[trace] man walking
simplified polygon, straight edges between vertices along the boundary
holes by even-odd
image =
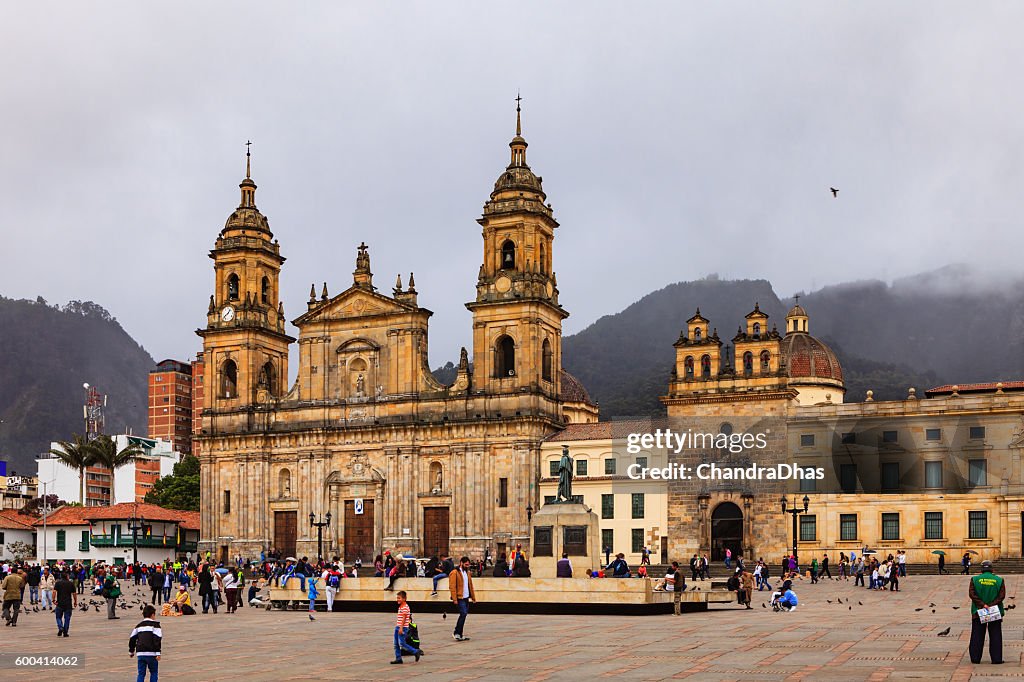
[[[24,569],[19,569],[8,574],[0,584],[0,589],[3,593],[2,615],[6,625],[16,627],[19,613],[22,604],[23,590],[26,583]]]
[[[56,605],[55,616],[58,629],[57,636],[69,637],[69,628],[73,608],[77,607],[77,593],[75,585],[69,578],[68,573],[61,573],[58,580],[54,584],[53,592]]]
[[[671,570],[666,578],[666,590],[673,591],[673,615],[677,616],[681,615],[681,595],[685,588],[685,580],[681,572],[677,561],[673,561],[671,565]]]
[[[470,602],[475,602],[475,593],[470,572],[470,561],[468,557],[463,556],[457,569],[453,570],[449,576],[449,582],[452,600],[459,610],[459,616],[452,637],[457,641],[465,641],[471,638],[464,636],[464,628]]]
[[[394,633],[394,643],[395,659],[391,661],[391,664],[403,664],[402,655],[402,651],[413,654],[417,663],[424,652],[420,649],[411,647],[406,640],[406,634],[411,625],[411,610],[407,603],[405,591],[399,591],[396,595],[398,606],[396,625]]]
[[[161,569],[157,566],[153,570],[149,572],[148,581],[152,594],[151,603],[155,605],[161,604],[164,593],[164,586],[165,576]]]
[[[149,671],[151,682],[157,682],[158,676],[158,665],[161,657],[162,631],[159,621],[153,620],[156,613],[155,605],[149,604],[144,607],[143,614],[143,619],[132,631],[129,642],[129,655],[137,658],[137,682],[145,682],[147,669]]]
[[[971,601],[972,625],[969,652],[972,663],[977,664],[981,662],[986,630],[988,631],[990,660],[994,664],[1003,664],[1002,637],[1002,618],[1005,613],[1003,602],[1005,598],[1005,587],[1003,578],[994,574],[990,560],[984,560],[981,565],[981,574],[972,577],[969,589],[969,597]],[[982,624],[978,611],[997,605],[999,614],[998,618]]]

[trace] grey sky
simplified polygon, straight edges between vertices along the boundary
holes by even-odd
[[[454,360],[471,335],[468,311],[482,252],[477,216],[508,156],[517,88],[521,90],[529,164],[541,175],[560,224],[553,256],[570,333],[666,284],[717,272],[724,277],[769,277],[780,295],[862,277],[890,279],[960,261],[995,270],[1018,262],[1024,234],[1018,227],[1024,135],[1021,123],[1024,3],[465,3],[6,3],[0,6],[0,60],[4,72],[0,127],[0,224],[6,256],[0,273],[0,295],[93,300],[109,309],[157,360],[195,354],[214,276],[206,253],[238,199],[246,139],[252,139],[257,199],[288,259],[281,282],[289,319],[302,313],[311,282],[327,282],[332,295],[349,286],[358,242],[369,243],[376,286],[389,293],[397,273],[415,271],[420,303],[433,311],[430,364]]]

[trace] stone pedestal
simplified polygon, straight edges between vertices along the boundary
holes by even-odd
[[[543,506],[533,517],[531,523],[531,540],[532,554],[529,565],[534,578],[550,578],[556,576],[556,564],[563,552],[567,553],[574,570],[574,577],[585,577],[585,571],[601,566],[598,516],[582,504],[574,503],[550,503]]]

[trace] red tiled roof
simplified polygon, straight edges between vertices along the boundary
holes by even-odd
[[[575,377],[563,369],[560,372],[561,385],[560,390],[560,399],[565,402],[582,402],[591,405],[595,405],[582,383]]]
[[[925,392],[927,396],[946,394],[950,394],[954,392],[954,387],[960,393],[995,392],[1000,388],[999,383],[1004,391],[1013,391],[1024,390],[1024,381],[1017,381],[995,382],[979,383],[949,384],[936,387],[929,389]]]
[[[200,530],[200,513],[193,511],[177,511],[176,513],[180,514],[180,528],[188,530]]]
[[[629,433],[642,433],[653,432],[658,426],[654,418],[643,418],[639,419],[628,419],[587,423],[579,423],[569,424],[562,430],[549,436],[544,440],[554,442],[608,439],[624,439]]]
[[[198,529],[198,512],[167,509],[149,503],[122,503],[111,506],[95,506],[77,507],[65,506],[50,514],[47,520],[47,525],[89,525],[92,520],[125,520],[135,517],[142,517],[152,521],[182,522],[183,526],[194,523],[194,528]],[[34,522],[34,526],[42,526],[42,520]]]
[[[15,530],[32,530],[32,523],[39,517],[36,515],[21,515],[18,510],[10,509],[0,510],[0,528]]]

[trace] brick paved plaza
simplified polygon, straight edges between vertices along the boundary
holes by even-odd
[[[450,638],[454,619],[426,613],[419,619],[426,656],[417,664],[410,657],[402,667],[389,665],[394,617],[389,613],[319,613],[312,623],[304,611],[286,612],[247,608],[232,616],[225,613],[163,619],[164,649],[160,679],[238,680],[348,679],[353,680],[411,679],[454,680],[574,680],[602,678],[640,680],[687,678],[702,680],[874,680],[916,678],[935,680],[982,680],[1024,676],[1024,612],[1008,611],[1004,632],[1006,665],[989,665],[971,666],[966,651],[970,628],[966,578],[955,576],[911,577],[902,581],[900,594],[869,592],[848,583],[797,584],[801,605],[795,613],[776,613],[761,607],[768,593],[755,593],[754,611],[723,605],[705,613],[640,617],[507,615],[470,614],[466,632],[472,641],[457,643]],[[70,639],[58,639],[51,614],[24,613],[17,629],[3,628],[0,650],[6,654],[85,654],[86,667],[76,672],[4,669],[0,679],[134,680],[136,662],[127,655],[127,636],[141,616],[136,611],[120,611],[121,621],[107,621],[103,612],[74,613]],[[1016,596],[1024,576],[1008,576],[1007,596]],[[948,637],[936,636],[945,627],[952,627]]]

